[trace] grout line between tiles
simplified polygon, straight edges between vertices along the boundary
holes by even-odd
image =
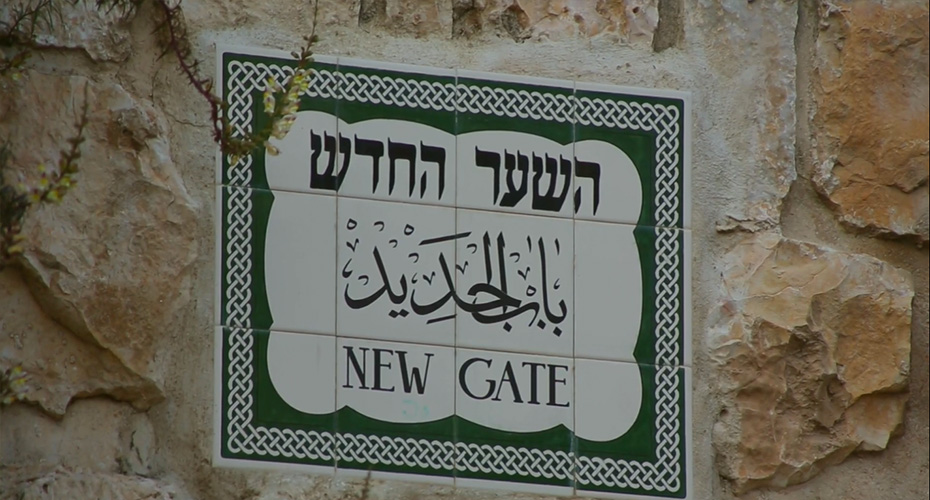
[[[552,358],[572,359],[576,361],[593,361],[613,363],[632,364],[655,367],[673,367],[680,368],[684,367],[691,368],[693,364],[665,364],[647,363],[634,360],[605,358],[590,356],[578,356],[562,354],[541,353],[535,352],[506,350],[499,348],[488,348],[429,343],[386,339],[361,337],[350,335],[332,335],[323,333],[295,331],[272,328],[273,329],[262,329],[230,324],[214,324],[221,328],[245,328],[253,331],[275,333],[281,333],[293,335],[312,335],[324,337],[331,337],[356,341],[366,341],[396,344],[407,344],[420,347],[434,347],[455,349],[457,353],[461,350],[480,352],[486,352],[494,354],[525,355]]]
[[[508,216],[520,216],[560,220],[571,220],[575,222],[614,225],[630,227],[685,231],[693,231],[687,227],[675,227],[640,225],[634,222],[629,222],[591,219],[576,217],[574,214],[570,216],[549,215],[548,213],[509,211],[501,211],[499,207],[490,208],[459,206],[457,204],[451,205],[415,200],[410,201],[364,197],[356,195],[347,195],[338,193],[301,191],[293,189],[271,188],[262,188],[244,185],[235,185],[221,184],[221,188],[236,189],[243,189],[255,191],[277,192],[298,195],[321,196],[366,201],[419,206],[440,208],[487,213]]]
[[[339,331],[339,308],[338,304],[339,296],[339,227],[340,223],[339,210],[341,205],[338,186],[334,193],[336,205],[334,228],[334,261],[333,265],[334,283],[334,306],[335,310],[334,329],[334,350],[333,355],[334,385],[333,390],[334,412],[332,441],[334,475],[338,474],[339,468],[339,432],[340,428],[338,391],[339,383],[338,357]],[[342,87],[337,84],[336,93],[335,115],[336,137],[339,137],[339,127],[342,99]],[[334,63],[337,73],[340,73],[341,58],[337,57]],[[341,141],[336,140],[337,156]]]
[[[572,268],[572,306],[573,310],[572,321],[572,399],[573,403],[570,451],[571,460],[570,481],[573,495],[577,494],[577,481],[575,471],[578,465],[577,432],[578,413],[577,394],[577,384],[578,386],[576,355],[576,343],[578,331],[577,324],[578,318],[576,305],[577,287],[578,289],[576,266],[578,244],[576,236],[577,218],[573,205],[572,216],[572,239],[573,243]],[[572,160],[575,161],[577,157],[577,99],[576,95],[577,89],[576,81],[572,80],[572,89],[571,129],[572,147]],[[574,203],[575,183],[576,177],[574,167],[571,176],[570,200]]]
[[[459,105],[458,70],[453,70],[453,150],[452,155],[455,163],[455,191],[453,199],[454,208],[453,215],[453,222],[454,234],[458,234],[458,199],[459,189],[458,180],[459,168],[458,155],[459,141],[458,136],[459,128]],[[453,487],[457,487],[458,476],[457,471],[457,445],[459,440],[458,431],[458,398],[459,382],[458,377],[454,375],[452,391],[453,403],[452,426],[452,455],[451,460],[452,468],[451,472],[453,483]],[[458,337],[459,319],[457,314],[453,321],[453,373],[457,373],[458,361]],[[455,243],[453,253],[453,266],[457,265],[458,259],[458,242]],[[453,286],[458,290],[458,275],[453,273],[455,278]],[[454,309],[458,308],[453,304]]]

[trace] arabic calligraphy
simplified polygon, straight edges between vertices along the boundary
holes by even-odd
[[[571,254],[563,254],[561,240],[527,236],[509,244],[503,231],[467,231],[438,235],[422,235],[411,223],[393,224],[380,219],[371,222],[369,230],[381,236],[382,244],[366,245],[367,252],[362,250],[362,238],[366,237],[357,219],[349,218],[345,223],[345,245],[350,255],[340,270],[343,287],[342,299],[352,310],[364,309],[379,301],[389,304],[387,315],[392,319],[406,318],[412,314],[423,318],[427,325],[452,320],[459,312],[467,314],[480,324],[499,324],[505,332],[511,332],[517,321],[561,337],[568,310],[566,299],[561,293],[562,278],[552,276],[549,261],[554,258],[571,259]],[[450,251],[430,251],[434,246],[455,241],[459,249],[457,262]],[[404,265],[389,266],[384,260],[387,253],[406,256]],[[360,270],[357,261],[368,260],[367,273]]]

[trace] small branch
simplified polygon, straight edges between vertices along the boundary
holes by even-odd
[[[163,20],[159,28],[165,30],[167,35],[166,52],[173,52],[177,60],[180,71],[199,94],[207,101],[211,109],[211,122],[213,129],[214,141],[221,143],[223,139],[223,124],[220,118],[220,111],[224,106],[222,100],[212,93],[214,83],[208,78],[204,78],[199,75],[199,61],[192,57],[192,52],[180,5],[170,6],[167,0],[155,0],[155,4],[161,11]]]
[[[53,0],[41,0],[33,6],[31,2],[19,3],[11,8],[11,19],[7,22],[0,22],[0,46],[7,46],[16,45],[33,47],[35,43],[35,34],[38,27],[43,24],[47,27],[51,27],[54,17],[60,17],[60,10],[57,5],[53,5]]]
[[[282,138],[288,131],[295,118],[300,93],[306,90],[309,77],[309,67],[312,62],[312,46],[316,39],[315,32],[317,5],[314,10],[314,26],[311,35],[304,37],[305,45],[297,52],[291,53],[297,60],[296,72],[289,78],[283,87],[269,83],[265,93],[266,109],[269,125],[244,137],[236,135],[226,115],[228,104],[215,94],[213,80],[200,75],[200,62],[194,57],[180,5],[171,6],[168,0],[154,0],[163,18],[158,28],[165,31],[165,54],[173,52],[178,62],[179,69],[192,86],[207,102],[210,107],[210,118],[214,141],[219,145],[222,152],[235,160],[250,154],[259,147],[264,146],[272,154],[276,154],[276,149],[267,142],[271,137]],[[275,94],[284,94],[284,99],[274,99]]]
[[[85,85],[84,92],[84,101],[80,114],[75,122],[75,134],[66,140],[69,146],[62,150],[56,167],[49,169],[42,163],[38,167],[40,178],[34,186],[28,188],[24,182],[14,186],[7,182],[6,174],[11,162],[12,154],[8,143],[4,143],[0,148],[0,272],[4,269],[14,257],[23,251],[22,223],[29,208],[40,203],[57,203],[78,181],[74,178],[78,172],[78,161],[81,157],[80,146],[85,140],[84,132],[88,122],[88,93]]]

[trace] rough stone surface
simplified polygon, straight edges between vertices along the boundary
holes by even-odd
[[[60,467],[50,471],[44,471],[31,469],[3,471],[7,477],[4,483],[4,488],[0,489],[0,500],[37,500],[70,499],[124,500],[179,500],[186,497],[178,494],[176,488],[169,484],[146,478],[114,474],[86,472],[78,470],[71,470]]]
[[[388,28],[391,32],[421,37],[433,34],[440,34],[448,36],[452,28],[452,10],[450,1],[436,0],[361,0],[359,7],[359,25],[365,28],[376,27]]]
[[[587,17],[590,2],[563,2],[582,14],[585,24],[563,14],[538,18],[543,33],[499,18],[512,2],[450,0],[390,3],[386,0],[320,0],[318,54],[641,87],[685,90],[692,93],[692,249],[693,419],[693,498],[700,500],[897,500],[930,497],[928,441],[928,262],[926,250],[909,242],[869,238],[843,229],[808,181],[795,182],[795,153],[800,174],[810,179],[808,136],[825,137],[819,125],[803,128],[822,93],[812,77],[816,41],[832,31],[820,32],[817,2],[790,0],[659,0],[660,21],[651,46],[626,34],[619,7],[633,4],[616,0],[600,18]],[[796,238],[880,258],[914,275],[911,366],[903,433],[879,453],[855,453],[806,482],[780,489],[775,477],[801,480],[832,460],[824,458],[811,467],[785,465],[731,417],[720,420],[717,444],[730,457],[759,446],[761,460],[727,469],[727,459],[714,464],[713,428],[722,407],[733,416],[739,387],[724,364],[715,366],[708,334],[729,335],[734,324],[750,320],[742,313],[728,320],[717,302],[723,290],[721,271],[732,264],[734,243],[752,235],[715,233],[716,222],[724,230],[764,232],[772,227]],[[172,57],[159,58],[150,20],[156,9],[144,1],[131,29],[129,58],[120,65],[95,63],[78,50],[41,50],[31,62],[47,73],[84,75],[105,87],[116,80],[138,103],[152,101],[167,118],[173,162],[200,208],[195,220],[172,237],[191,236],[200,250],[191,266],[192,291],[182,314],[166,314],[152,301],[141,312],[167,318],[152,354],[154,366],[164,374],[164,401],[143,412],[155,432],[150,461],[133,463],[133,453],[145,456],[146,425],[132,422],[138,413],[130,404],[107,397],[75,398],[57,421],[31,403],[0,409],[0,465],[42,464],[114,474],[133,471],[173,481],[203,500],[295,498],[302,500],[360,499],[365,479],[213,467],[214,425],[214,251],[215,145],[211,142],[207,107],[177,71]],[[204,74],[212,74],[216,43],[293,50],[312,27],[311,4],[286,0],[184,0],[185,15]],[[850,446],[863,449],[882,444],[900,413],[902,393],[865,394],[844,410],[826,437],[803,426],[805,411],[831,415],[838,406],[827,390],[810,409],[787,414],[805,453],[822,444],[837,461]],[[21,319],[6,306],[38,318],[35,306],[14,305],[30,298],[17,270],[0,282],[0,341],[36,334],[37,346],[52,346],[45,336],[60,332],[80,345],[88,345],[51,320]],[[451,499],[487,500],[552,498],[545,496],[409,483],[393,480],[373,480],[368,497],[374,500]],[[71,117],[53,106],[36,108],[41,99],[56,100],[60,87],[32,85],[41,96],[24,99],[26,114],[0,89],[0,122],[18,113],[29,117],[18,140],[46,141],[46,121],[35,117],[66,117],[59,130],[67,134]],[[816,358],[826,350],[816,336],[826,330],[809,326],[782,328],[792,333],[784,352],[808,341],[794,358]],[[93,245],[113,248],[111,258],[126,251],[124,232],[104,238],[92,223]],[[88,375],[122,386],[108,367],[92,374],[98,351],[77,353],[72,346],[60,349],[87,357]],[[720,479],[720,474],[746,474],[741,489],[764,483],[772,487],[734,495],[735,482]],[[816,367],[809,372],[792,372],[800,387],[816,387],[815,374],[831,370]],[[126,150],[116,142],[103,156],[120,165],[128,164]],[[556,3],[519,1],[527,19]],[[180,284],[153,281],[165,299],[176,298]],[[115,210],[110,222],[114,228],[130,223],[133,210]],[[845,379],[836,398],[870,389]],[[926,0],[882,0],[889,11],[907,4],[926,5]],[[774,377],[757,367],[739,376],[767,381]],[[389,19],[388,5],[422,8]],[[74,378],[65,378],[58,401],[69,399]],[[115,342],[135,343],[135,332],[105,337]],[[376,7],[374,21],[362,20],[362,4]],[[776,354],[760,355],[759,367],[778,363]],[[874,317],[885,327],[899,321],[895,314]],[[155,266],[137,272],[140,280],[163,272]],[[812,309],[813,298],[799,294],[800,308]],[[110,203],[119,206],[140,197],[131,193]],[[805,398],[809,392],[779,398],[782,404]],[[779,330],[750,323],[745,332]],[[588,37],[581,28],[596,25],[604,29]],[[827,251],[817,262],[838,258],[838,252]],[[8,481],[0,466],[0,486],[19,483]],[[670,31],[659,53],[663,25]],[[34,213],[28,224],[54,213]],[[884,69],[889,79],[905,69]],[[734,342],[748,353],[750,340]],[[144,255],[160,260],[159,248]],[[114,324],[125,326],[125,317],[117,315]],[[47,381],[66,376],[48,372]],[[849,2],[829,2],[845,9]]]
[[[119,435],[122,452],[120,462],[120,469],[122,473],[144,476],[150,475],[152,471],[152,463],[157,443],[153,426],[147,416],[140,414],[132,415],[121,429]]]
[[[94,61],[125,61],[131,54],[129,30],[128,24],[134,14],[134,10],[117,8],[109,9],[95,7],[95,1],[90,1],[64,2],[55,5],[59,8],[59,14],[52,14],[52,24],[41,22],[37,24],[36,43],[41,47],[57,47],[83,49]],[[9,6],[0,7],[0,20],[6,21],[10,15]],[[10,6],[22,2],[9,2]]]
[[[815,81],[817,99],[814,129],[817,133],[817,166],[813,177],[816,187],[835,209],[842,223],[872,234],[915,237],[925,244],[928,240],[928,178],[930,171],[928,160],[928,105],[930,65],[930,50],[927,2],[893,3],[889,6],[863,0],[836,5],[825,3],[821,9],[822,23],[816,49],[817,77]]]
[[[112,353],[96,345],[83,341],[46,315],[15,272],[9,270],[0,274],[0,296],[7,308],[0,318],[0,368],[20,364],[29,376],[29,390],[25,400],[40,405],[46,412],[59,417],[64,415],[72,398],[104,394],[127,400],[139,398],[150,402],[161,398],[161,392],[151,381],[131,371]]]
[[[855,450],[883,450],[903,420],[910,361],[911,302],[914,292],[908,274],[872,257],[835,251],[808,243],[788,240],[775,233],[761,233],[742,242],[720,262],[727,299],[712,316],[709,342],[713,358],[719,365],[723,408],[713,431],[721,475],[733,480],[736,492],[767,486],[782,487],[807,480],[827,465],[837,464]]]
[[[117,473],[126,469],[121,465],[132,459],[131,450],[127,448],[119,430],[141,426],[135,421],[146,416],[136,412],[130,405],[107,398],[79,398],[69,406],[66,414],[61,417],[52,417],[31,405],[19,404],[4,408],[0,414],[0,485],[9,483],[1,478],[5,467],[19,467],[40,466],[51,468],[59,466],[96,472]]]
[[[87,344],[81,348],[109,351],[112,355],[99,373],[96,388],[88,394],[82,386],[56,389],[70,393],[70,397],[105,393],[145,409],[160,400],[164,368],[153,348],[156,339],[180,327],[178,313],[189,302],[190,267],[197,254],[197,239],[188,229],[194,226],[196,202],[189,197],[172,162],[163,117],[150,106],[134,98],[117,85],[96,83],[81,77],[54,76],[31,73],[8,96],[16,111],[0,116],[0,133],[16,145],[29,145],[16,150],[17,165],[56,164],[57,152],[74,133],[72,123],[85,91],[89,100],[87,140],[82,147],[80,181],[57,207],[44,205],[29,215],[26,227],[26,252],[21,262],[37,299],[51,316]],[[55,362],[39,367],[39,376],[54,378]],[[41,131],[23,125],[32,123],[45,124]],[[112,381],[107,372],[119,374]],[[36,348],[52,349],[53,344]]]
[[[696,113],[698,133],[724,127],[732,132],[724,133],[725,140],[718,144],[713,142],[706,145],[715,163],[713,194],[726,200],[726,208],[716,216],[719,231],[740,230],[754,232],[773,228],[779,224],[784,199],[797,176],[795,162],[796,85],[795,80],[797,59],[794,42],[798,13],[797,4],[788,1],[756,2],[713,0],[701,0],[697,5],[686,1],[686,45],[692,44],[711,64],[706,78],[713,79],[716,87],[702,104],[701,112]]]
[[[658,23],[658,0],[627,0],[619,1],[597,0],[454,0],[453,5],[454,16],[453,36],[469,37],[484,32],[510,37],[517,41],[530,40],[555,40],[576,37],[591,37],[608,35],[623,43],[651,44],[654,31]]]

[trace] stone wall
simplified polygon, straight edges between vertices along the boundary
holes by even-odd
[[[930,436],[928,386],[928,1],[626,0],[320,0],[317,15],[318,53],[377,60],[689,91],[693,94],[692,212],[693,216],[694,496],[700,499],[927,499]],[[365,487],[358,480],[212,468],[215,147],[211,139],[208,109],[179,73],[171,56],[161,58],[153,30],[154,6],[144,2],[136,12],[99,12],[83,3],[65,10],[61,26],[41,35],[31,68],[20,81],[0,83],[0,137],[10,137],[22,165],[54,159],[86,88],[91,118],[79,185],[59,204],[30,213],[27,223],[28,247],[19,264],[0,273],[0,367],[22,362],[35,387],[25,402],[0,409],[0,498],[195,498],[199,499],[358,498]],[[188,0],[183,4],[196,55],[211,72],[216,42],[293,50],[314,21],[312,4],[290,1]],[[374,480],[367,494],[373,498],[510,498],[504,494]]]

